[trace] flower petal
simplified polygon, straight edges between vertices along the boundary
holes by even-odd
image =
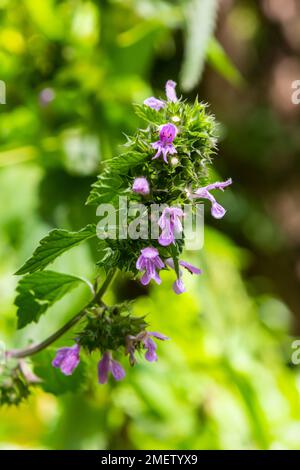
[[[157,360],[157,356],[156,352],[157,346],[153,340],[149,337],[149,333],[148,333],[146,338],[144,341],[145,349],[146,347],[147,351],[145,354],[145,358],[150,362],[158,361]]]
[[[167,258],[165,261],[166,265],[172,269],[175,270],[174,260],[171,258]]]
[[[158,240],[159,244],[162,246],[168,246],[174,242],[174,235],[172,231],[170,229],[166,228],[167,229],[162,230],[161,234]]]
[[[163,334],[158,332],[148,332],[149,336],[151,336],[156,338],[160,340],[169,340],[170,338]]]
[[[162,281],[159,275],[155,270],[154,273],[152,277],[157,284],[159,285],[163,282]]]
[[[179,264],[186,269],[192,274],[200,275],[202,272],[202,270],[196,267],[191,264],[184,261],[179,261]]]
[[[157,345],[156,344],[150,336],[150,333],[148,332],[146,332],[146,338],[144,340],[144,344],[146,349],[156,350],[157,349]]]
[[[52,366],[56,368],[59,368],[69,349],[68,347],[64,347],[66,348],[62,348],[58,350],[57,351],[55,357],[52,362]]]
[[[151,246],[150,246],[141,250],[141,254],[144,255],[142,256],[148,259],[152,259],[156,258],[159,254],[158,250],[155,248]]]
[[[108,379],[108,374],[110,370],[111,362],[110,352],[105,352],[102,357],[98,364],[98,383],[103,384],[107,383]]]
[[[169,101],[174,102],[178,101],[177,100],[176,92],[175,90],[176,86],[176,82],[175,82],[172,80],[168,80],[166,83],[166,95]]]
[[[223,218],[226,213],[226,212],[225,208],[216,202],[215,201],[212,205],[211,209],[211,213],[214,218],[219,219]]]
[[[132,187],[133,192],[143,195],[148,195],[150,191],[149,184],[146,178],[144,177],[136,177],[134,181]]]
[[[72,375],[73,372],[78,365],[80,361],[80,357],[79,355],[80,351],[80,347],[77,343],[74,346],[65,348],[58,349],[56,356],[52,362],[53,367],[60,368],[62,373],[67,376]]]
[[[211,194],[209,192],[206,188],[201,188],[197,189],[193,195],[191,196],[194,197],[201,198],[210,200],[212,203],[217,201],[216,200],[215,197]]]
[[[145,100],[144,101],[144,105],[145,105],[157,111],[158,111],[162,108],[165,107],[165,103],[164,102],[160,100],[155,98],[156,97],[150,97]]]
[[[157,256],[154,261],[154,264],[157,269],[163,269],[165,266],[163,262],[159,256]]]
[[[121,365],[121,364],[114,360],[111,360],[111,372],[115,380],[118,381],[122,380],[125,376],[125,371]]]
[[[146,271],[141,278],[141,284],[145,286],[149,284],[151,280],[151,277],[147,271]]]
[[[177,279],[174,283],[173,285],[173,289],[176,294],[179,295],[185,292],[186,290],[182,280],[181,279]]]
[[[145,259],[143,255],[140,255],[137,261],[136,262],[136,268],[141,271],[141,270],[145,269]]]
[[[158,358],[155,350],[149,349],[148,349],[145,354],[145,356],[146,360],[150,362],[154,362],[158,360]]]
[[[227,187],[232,184],[232,179],[230,178],[224,182],[217,182],[207,185],[206,188],[208,191],[211,190],[216,189],[220,189],[220,190],[224,191],[224,188]]]
[[[160,127],[160,132],[159,137],[160,135],[160,140],[161,144],[172,144],[172,143],[175,138],[177,134],[177,128],[174,124],[170,123],[167,123]]]
[[[78,365],[80,361],[80,360],[79,356],[74,354],[72,355],[70,355],[70,354],[66,356],[61,365],[61,370],[63,374],[67,376],[72,375],[74,371]]]

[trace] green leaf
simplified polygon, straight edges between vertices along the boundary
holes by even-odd
[[[86,204],[93,204],[98,205],[104,203],[110,203],[118,194],[120,195],[124,192],[120,189],[124,187],[124,182],[122,178],[118,174],[114,174],[108,171],[110,169],[106,169],[102,174],[98,176],[98,180],[92,185],[92,189],[90,194],[87,200]]]
[[[84,363],[81,361],[71,376],[65,376],[58,368],[54,368],[51,364],[56,354],[56,348],[46,348],[48,349],[39,353],[33,357],[34,372],[42,381],[40,384],[44,391],[58,395],[60,395],[69,391],[74,392],[79,389],[84,381]]]
[[[244,79],[239,71],[236,67],[232,62],[230,58],[225,51],[220,43],[214,38],[210,42],[207,53],[207,60],[210,65],[226,79],[234,85],[239,86],[243,85],[245,83]]]
[[[17,287],[18,294],[15,301],[15,304],[18,308],[17,313],[19,329],[24,327],[31,322],[38,322],[40,317],[48,308],[81,282],[84,282],[80,278],[52,271],[42,271],[27,275],[21,279]]]
[[[192,0],[187,4],[186,11],[186,17],[187,25],[185,51],[184,59],[181,72],[181,85],[184,91],[188,91],[192,90],[200,79],[202,75],[207,48],[214,31],[216,21],[218,6],[218,0]]]
[[[121,176],[128,174],[129,170],[143,164],[148,155],[145,153],[129,151],[112,159],[107,161],[108,166],[103,173],[98,176],[98,180],[93,184],[91,192],[86,203],[96,205],[112,202],[118,196],[126,195],[127,189],[128,191],[126,180]]]
[[[46,237],[41,240],[40,244],[33,254],[31,258],[27,260],[25,264],[16,272],[17,275],[21,275],[37,271],[42,270],[64,252],[70,249],[88,239],[96,236],[96,230],[94,225],[89,225],[77,232],[70,232],[66,230],[59,229],[55,229],[49,233]]]
[[[158,125],[164,124],[165,122],[165,114],[156,110],[153,109],[148,106],[139,104],[135,104],[134,106],[135,112],[140,118],[147,122],[151,124]]]
[[[110,168],[114,174],[124,175],[128,174],[129,170],[143,164],[148,157],[150,156],[146,153],[139,152],[129,151],[114,158],[107,162]]]

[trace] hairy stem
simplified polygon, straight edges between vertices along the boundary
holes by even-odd
[[[92,306],[95,302],[102,303],[102,298],[113,279],[115,274],[116,270],[111,270],[107,275],[106,279],[97,291],[95,295],[91,301],[78,313],[73,317],[59,329],[43,341],[40,343],[26,347],[28,348],[7,351],[6,356],[9,358],[24,358],[35,354],[45,349],[63,335],[82,319],[88,312],[88,308]]]

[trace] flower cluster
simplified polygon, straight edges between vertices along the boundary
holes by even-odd
[[[207,114],[205,105],[196,100],[193,106],[176,97],[176,82],[168,80],[166,84],[166,99],[158,99],[153,96],[145,100],[143,105],[137,106],[137,113],[149,123],[146,129],[139,129],[133,138],[128,137],[128,152],[108,162],[108,168],[95,184],[87,203],[96,203],[107,202],[107,197],[114,204],[117,195],[130,194],[134,202],[141,201],[146,206],[152,204],[164,205],[155,223],[158,231],[158,237],[142,238],[138,240],[122,239],[101,241],[107,244],[105,249],[101,249],[104,254],[102,260],[97,263],[107,270],[119,269],[136,274],[141,273],[140,283],[146,287],[152,280],[161,285],[161,271],[170,269],[174,274],[173,291],[178,295],[186,291],[184,283],[184,269],[196,277],[202,273],[201,269],[181,259],[185,239],[184,224],[186,215],[182,205],[199,200],[208,200],[211,204],[211,213],[214,218],[219,219],[225,216],[226,211],[212,193],[215,189],[223,191],[232,184],[232,180],[207,184],[208,175],[206,167],[210,164],[215,147],[214,118]],[[125,370],[119,361],[120,351],[129,357],[129,364],[136,365],[138,353],[143,353],[146,360],[150,362],[157,362],[157,344],[155,340],[164,341],[170,339],[162,333],[148,330],[144,318],[133,317],[125,305],[125,314],[119,306],[109,307],[99,304],[92,307],[84,329],[79,333],[73,346],[59,349],[52,363],[53,367],[59,368],[64,375],[71,375],[78,366],[82,349],[88,352],[98,351],[101,355],[97,368],[99,385],[107,383],[110,373],[117,382],[125,377]],[[114,188],[107,189],[111,184],[115,184]]]
[[[73,346],[58,349],[52,362],[52,366],[59,369],[66,376],[72,375],[80,362],[80,357],[82,350],[90,352],[99,351],[101,356],[97,366],[98,380],[99,385],[107,383],[110,372],[115,381],[122,380],[125,376],[125,371],[121,364],[116,358],[115,352],[119,354],[122,349],[126,357],[129,354],[129,362],[131,366],[135,365],[137,361],[135,355],[138,351],[145,350],[145,359],[150,362],[157,361],[157,346],[152,338],[163,340],[168,340],[166,336],[160,333],[147,331],[144,317],[137,317],[133,315],[129,304],[125,303],[113,307],[91,308],[84,329],[79,333]]]
[[[187,269],[190,273],[198,275],[201,274],[201,270],[173,256],[164,259],[160,254],[159,245],[157,248],[151,245],[141,249],[140,254],[136,262],[136,270],[143,272],[141,283],[146,286],[152,279],[158,284],[162,283],[159,273],[160,270],[168,267],[175,271],[177,278],[173,285],[173,289],[176,294],[181,294],[186,291],[183,283],[181,266]],[[177,158],[176,163],[180,164],[180,149],[177,148],[175,140],[177,136],[184,133],[184,126],[179,127],[170,122],[166,122],[158,126],[159,140],[150,143],[150,147],[156,151],[155,155],[151,157],[153,161],[162,156],[163,163],[169,164],[168,156],[177,154]],[[161,216],[158,221],[161,232],[157,243],[162,247],[176,246],[176,238],[183,233],[182,221],[185,215],[183,211],[180,207],[168,206],[163,211]],[[214,218],[218,219],[223,218],[226,212],[225,208],[221,206],[211,192],[213,190],[218,189],[222,191],[228,186],[232,184],[232,179],[222,182],[217,182],[195,189],[190,188],[183,191],[182,198],[186,196],[188,200],[192,201],[198,199],[208,199],[211,203],[211,213]],[[151,97],[144,101],[144,105],[159,113],[166,110],[168,106],[173,110],[174,106],[177,106],[176,111],[180,111],[180,101],[177,97],[176,92],[176,83],[169,79],[166,84],[166,91],[167,101]],[[150,191],[150,184],[145,176],[135,178],[132,189],[135,192],[141,195],[148,195]],[[172,120],[180,123],[181,119],[178,115],[172,117]],[[185,146],[185,153],[187,153],[188,142],[184,142]],[[185,159],[185,161],[188,165],[190,162]],[[191,143],[193,139],[191,135]]]
[[[63,374],[67,376],[72,375],[75,370],[80,362],[80,346],[76,344],[71,347],[65,347],[58,350],[54,359],[52,362],[53,367],[60,369]],[[116,381],[121,380],[125,377],[125,372],[123,368],[120,363],[112,359],[112,355],[110,351],[105,351],[101,359],[98,364],[98,382],[101,384],[105,384],[107,381],[109,372],[111,372]]]
[[[142,331],[135,336],[127,335],[124,339],[125,355],[129,355],[129,361],[132,366],[136,364],[137,360],[136,361],[135,353],[141,349],[145,349],[145,359],[150,362],[158,361],[157,352],[157,346],[152,337],[163,341],[169,339],[168,337],[158,332],[152,332]],[[68,376],[73,374],[80,362],[80,345],[76,344],[71,347],[64,347],[57,350],[56,355],[52,362],[53,367],[59,368],[64,375]],[[120,363],[114,359],[110,350],[105,350],[98,364],[98,383],[103,384],[107,383],[110,372],[116,381],[122,380],[126,374],[124,369]]]

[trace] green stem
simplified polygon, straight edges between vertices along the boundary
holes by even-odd
[[[102,302],[102,298],[113,279],[115,274],[116,270],[110,270],[105,280],[99,289],[96,293],[93,299],[85,307],[58,330],[40,343],[28,347],[23,349],[11,350],[6,353],[7,358],[23,358],[31,356],[41,351],[46,348],[53,343],[62,336],[76,324],[87,314],[88,308],[92,306],[95,302],[100,303]]]
[[[98,291],[96,293],[95,298],[94,300],[99,303],[102,301],[102,298],[107,289],[111,283],[116,273],[116,269],[111,269],[108,273],[106,278],[105,280]]]

